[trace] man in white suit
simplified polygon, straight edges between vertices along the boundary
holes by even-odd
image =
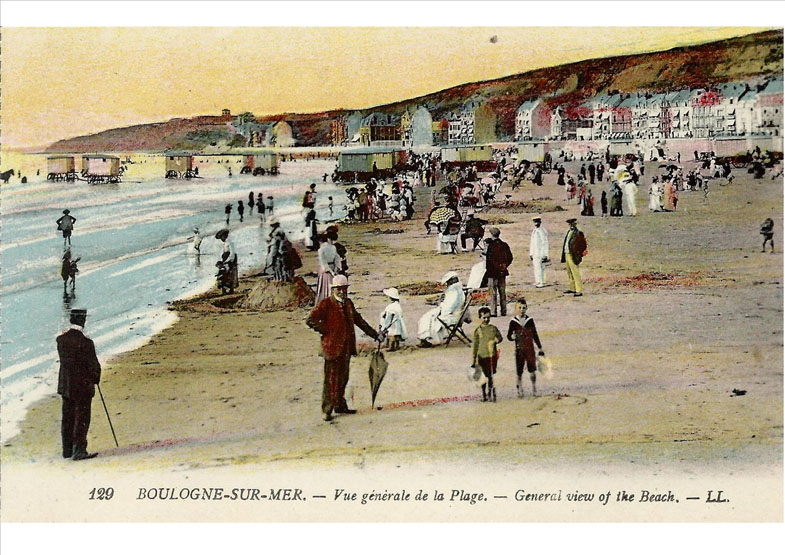
[[[545,287],[545,264],[549,258],[549,248],[547,232],[542,225],[542,219],[539,215],[533,218],[534,227],[530,241],[530,258],[532,262],[534,272],[535,284],[537,288]]]

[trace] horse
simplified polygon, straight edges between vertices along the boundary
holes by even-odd
[[[15,173],[13,169],[11,169],[0,173],[0,179],[3,183],[7,184],[9,182],[10,178],[10,177],[15,175]]]

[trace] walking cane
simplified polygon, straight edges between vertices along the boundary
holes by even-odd
[[[119,446],[116,436],[108,410],[99,384],[96,384],[100,395],[101,399],[112,433],[116,446],[116,447],[120,447]]]

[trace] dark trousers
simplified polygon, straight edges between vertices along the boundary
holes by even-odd
[[[516,373],[519,378],[523,375],[524,369],[527,369],[529,373],[536,373],[536,359],[532,356],[527,354],[516,345],[515,359],[516,367]]]
[[[87,453],[87,435],[91,418],[91,408],[92,398],[81,400],[76,400],[63,397],[61,432],[62,436],[63,456],[68,458],[77,453]]]
[[[488,287],[491,293],[490,306],[492,315],[496,317],[497,295],[502,317],[507,315],[506,289],[506,276],[500,276],[495,278],[491,277],[488,278]]]
[[[333,411],[340,411],[348,409],[345,397],[345,390],[349,380],[350,360],[350,356],[346,356],[333,360],[325,360],[324,367],[324,379],[322,395],[322,412],[326,414],[332,414]]]
[[[493,356],[489,358],[478,357],[478,364],[487,380],[487,387],[484,383],[482,386],[483,398],[484,401],[486,398],[486,390],[488,396],[490,396],[492,401],[495,401],[495,389],[493,376],[496,372],[496,357]]]
[[[481,238],[475,235],[472,235],[464,233],[460,237],[462,249],[466,249],[466,242],[467,238],[471,239],[473,244],[472,250],[475,250]]]

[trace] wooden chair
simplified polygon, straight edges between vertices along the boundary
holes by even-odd
[[[466,297],[459,317],[457,321],[454,325],[449,325],[437,316],[437,320],[449,330],[449,333],[444,345],[448,346],[453,338],[456,337],[466,345],[471,345],[471,340],[462,328],[465,316],[469,309],[472,301],[472,289],[464,289]]]

